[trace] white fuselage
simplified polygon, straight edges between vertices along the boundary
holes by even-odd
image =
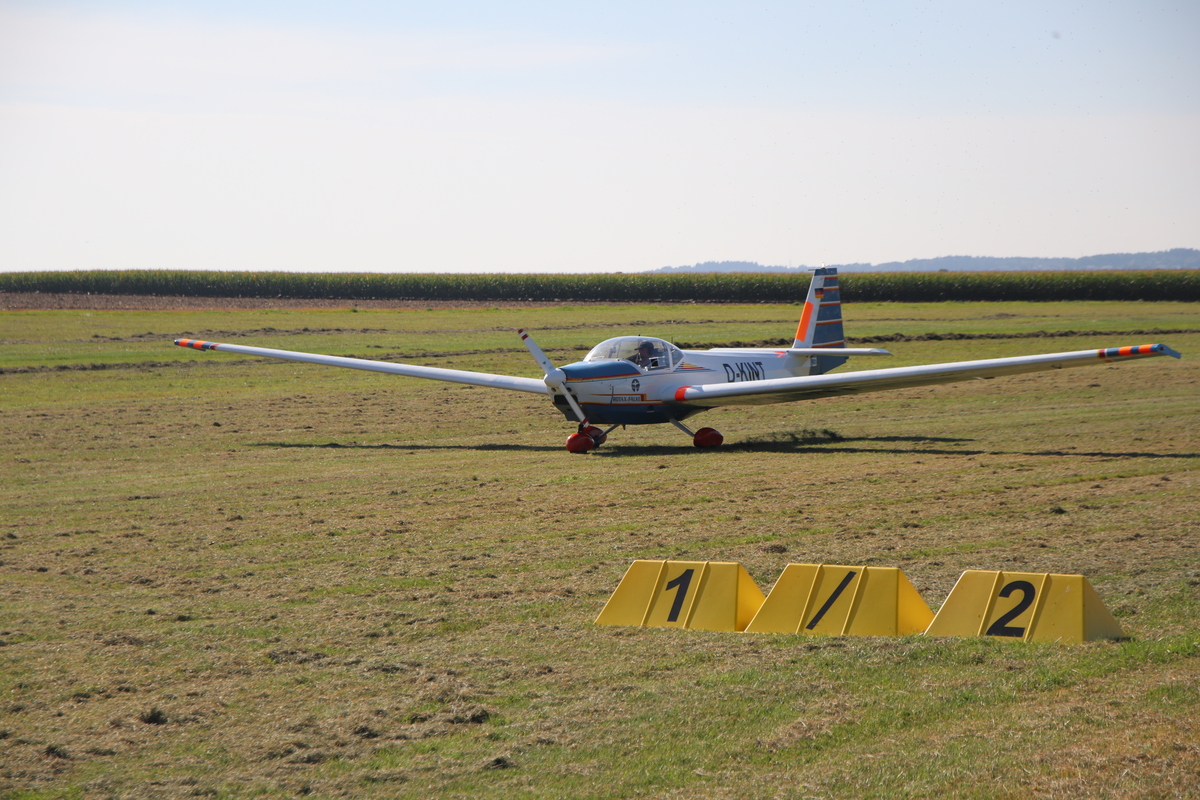
[[[587,360],[564,366],[568,386],[591,421],[612,424],[650,424],[683,419],[705,409],[682,401],[677,395],[690,386],[734,383],[810,375],[814,357],[791,354],[785,349],[681,350],[664,343],[664,355],[640,366],[635,360],[594,358],[592,352]],[[570,410],[561,396],[555,396],[556,403],[570,419]]]

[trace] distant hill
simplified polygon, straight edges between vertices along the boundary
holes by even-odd
[[[1176,269],[1200,269],[1200,250],[1183,248],[1170,250],[1148,253],[1096,255],[1078,258],[1040,258],[952,256],[875,264],[860,263],[829,265],[843,272],[1018,271],[1113,270]],[[646,271],[657,273],[760,272],[802,272],[815,268],[810,266],[789,267],[741,261],[710,261],[688,266],[668,266]]]

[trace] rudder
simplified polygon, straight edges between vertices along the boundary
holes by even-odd
[[[793,346],[797,348],[845,348],[837,269],[821,267],[814,271]],[[816,356],[814,366],[810,374],[825,374],[849,360],[843,356]]]

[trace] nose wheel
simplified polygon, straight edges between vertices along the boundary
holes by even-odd
[[[604,444],[607,438],[607,434],[617,426],[615,425],[605,430],[598,427],[581,423],[578,431],[568,438],[566,445],[568,451],[574,453],[585,453]]]
[[[685,433],[693,437],[693,443],[696,448],[710,448],[720,446],[723,442],[723,437],[721,433],[710,427],[704,427],[694,432],[676,420],[672,419],[669,421],[676,427]]]

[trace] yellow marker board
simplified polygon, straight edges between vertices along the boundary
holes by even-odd
[[[762,604],[765,597],[743,566],[732,562],[697,562],[636,560],[629,568],[597,619],[595,624],[652,627],[672,627],[724,631],[743,631]]]
[[[746,632],[874,636],[904,635],[923,632],[933,618],[932,612],[905,575],[898,568],[807,564],[788,564],[747,629]]]
[[[930,636],[991,636],[1029,641],[1053,641],[1072,643],[1102,639],[1124,638],[1125,634],[1085,577],[1080,575],[969,570],[963,573],[926,632]]]

